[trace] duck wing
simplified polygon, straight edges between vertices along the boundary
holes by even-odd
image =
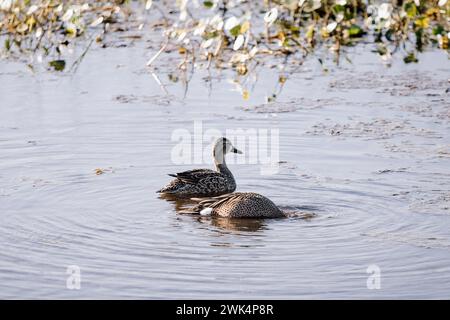
[[[206,198],[208,199],[200,198],[191,198],[191,200],[198,202],[198,206],[203,209],[204,208],[217,208],[221,205],[225,203],[231,202],[245,198],[245,195],[241,193],[230,193],[214,197]]]
[[[190,170],[174,174],[170,174],[168,175],[177,178],[183,182],[185,183],[192,184],[197,184],[203,181],[213,180],[220,179],[218,180],[224,179],[223,175],[219,172],[209,169],[193,169],[195,170]]]

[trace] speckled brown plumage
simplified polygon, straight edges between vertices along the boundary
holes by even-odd
[[[210,198],[208,199],[192,199],[199,202],[197,206],[192,209],[193,213],[209,214],[215,216],[234,218],[278,218],[286,216],[271,200],[259,194],[250,192],[241,193],[237,192]]]
[[[214,145],[213,150],[213,155],[216,171],[209,169],[196,169],[169,175],[176,178],[167,185],[156,192],[181,198],[196,197],[209,197],[221,195],[233,192],[236,188],[236,183],[232,174],[228,168],[225,161],[225,154],[229,152],[242,153],[242,152],[233,147],[230,141],[225,138],[219,138]]]

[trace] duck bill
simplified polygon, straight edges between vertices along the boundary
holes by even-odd
[[[243,152],[233,147],[233,150],[232,148],[231,152],[239,154],[243,154]]]

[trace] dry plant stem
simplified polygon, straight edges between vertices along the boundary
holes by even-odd
[[[148,61],[146,65],[149,66],[151,66],[153,62],[157,59],[166,48],[167,47],[169,43],[169,39],[167,38],[165,42],[158,52]]]
[[[77,73],[76,72],[80,64],[84,58],[90,48],[96,37],[92,37],[92,38],[89,43],[85,50],[83,52],[80,56],[72,65],[70,71],[74,70],[73,71],[73,73]]]
[[[169,94],[166,88],[162,83],[160,79],[156,73],[152,71],[151,74],[154,79],[166,96],[167,95]]]

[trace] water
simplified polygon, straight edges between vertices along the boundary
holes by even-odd
[[[228,80],[232,73],[213,73],[213,81],[205,83],[206,72],[195,72],[186,94],[183,84],[170,82],[167,78],[169,58],[160,58],[157,75],[166,88],[161,88],[144,65],[150,53],[142,44],[129,48],[92,49],[74,76],[40,72],[32,75],[21,63],[0,61],[1,96],[0,139],[0,298],[448,298],[450,290],[450,149],[448,76],[450,67],[444,52],[429,52],[421,55],[421,64],[406,65],[395,62],[392,68],[385,68],[374,54],[352,54],[353,64],[344,63],[325,75],[317,61],[311,60],[288,77],[277,103],[264,107],[265,96],[277,89],[278,69],[259,69],[257,84],[250,91],[250,98],[247,102]],[[158,198],[155,191],[170,180],[166,174],[200,166],[211,166],[211,159],[202,165],[176,165],[171,162],[172,134],[177,128],[193,132],[194,120],[202,121],[204,129],[268,128],[280,130],[280,171],[273,175],[261,175],[260,164],[230,164],[240,191],[254,191],[264,194],[281,206],[295,208],[314,217],[270,220],[236,221],[176,214],[176,204]],[[81,268],[81,290],[66,289],[67,269],[71,264]],[[377,265],[381,272],[381,289],[367,289],[367,267]],[[96,168],[104,169],[104,174],[95,175]]]

